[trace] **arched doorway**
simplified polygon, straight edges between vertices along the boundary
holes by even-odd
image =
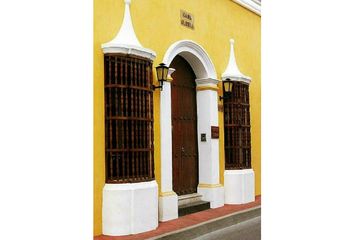
[[[174,80],[171,87],[172,123],[172,146],[173,190],[179,195],[183,195],[197,192],[198,180],[198,156],[197,121],[196,87],[195,81],[196,77],[193,70],[187,61],[181,56],[177,55],[169,66],[177,70],[174,73]]]
[[[219,139],[211,139],[211,126],[218,126],[218,95],[217,93],[219,81],[213,63],[204,48],[196,42],[189,40],[181,40],[174,43],[167,49],[162,62],[171,68],[176,67],[171,63],[176,59],[181,58],[185,60],[195,75],[195,91],[197,119],[197,134],[193,133],[197,140],[197,173],[192,175],[197,177],[197,193],[202,196],[201,200],[210,202],[210,208],[216,208],[224,205],[224,187],[220,184],[219,171]],[[172,121],[174,102],[172,102],[172,85],[176,79],[178,69],[170,75],[171,80],[164,83],[163,89],[160,93],[160,131],[161,153],[161,186],[159,196],[159,221],[166,221],[174,219],[178,217],[178,198],[177,194],[174,190],[173,175],[175,170],[173,164],[173,150],[172,137],[175,127],[172,128]],[[185,178],[190,178],[190,175]]]

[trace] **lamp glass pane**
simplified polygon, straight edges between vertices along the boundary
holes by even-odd
[[[162,71],[163,73],[162,67],[158,66],[160,67],[156,67],[157,77],[159,81],[162,79]]]
[[[231,82],[230,80],[229,88],[229,92],[232,92],[233,84],[232,80]]]
[[[163,76],[162,77],[164,78],[162,78],[165,82],[167,80],[168,70],[169,68],[166,66],[164,66],[163,69]]]
[[[225,92],[229,92],[228,93],[232,91],[232,87],[233,83],[230,81],[225,81],[224,84],[224,88]]]

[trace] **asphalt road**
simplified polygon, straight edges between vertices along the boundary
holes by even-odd
[[[199,237],[194,239],[195,240],[261,240],[261,217],[258,217],[251,219],[232,226],[222,229],[216,231]]]

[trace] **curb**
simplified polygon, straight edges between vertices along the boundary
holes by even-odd
[[[204,222],[197,224],[193,226],[181,229],[150,238],[147,239],[151,240],[156,240],[158,239],[169,240],[192,239],[208,233],[234,225],[239,223],[256,217],[261,216],[261,206],[257,206],[252,208],[241,211],[224,216]]]

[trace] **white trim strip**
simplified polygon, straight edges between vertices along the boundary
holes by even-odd
[[[261,16],[261,2],[256,0],[233,0],[234,2],[239,4],[244,7],[260,16]]]

